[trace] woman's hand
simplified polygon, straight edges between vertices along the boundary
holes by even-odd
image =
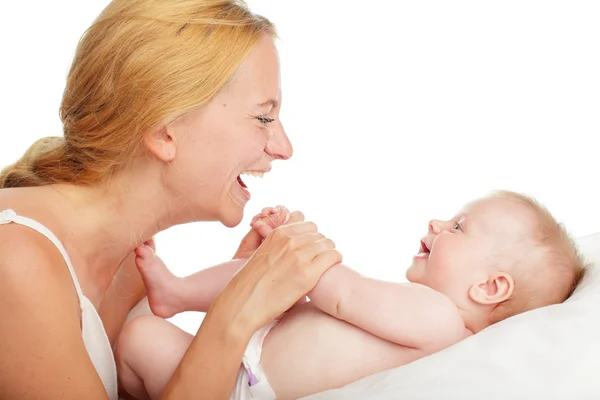
[[[342,261],[341,254],[335,250],[333,242],[318,232],[315,223],[304,221],[304,216],[297,212],[292,214],[286,225],[279,226],[270,233],[246,263],[231,280],[212,303],[195,337],[164,391],[161,399],[182,399],[193,398],[199,391],[211,398],[228,398],[235,381],[235,374],[251,336],[258,330],[283,313],[314,288],[324,272]],[[200,375],[202,383],[196,382]]]
[[[283,313],[315,287],[321,276],[327,269],[342,261],[342,257],[331,240],[319,233],[315,224],[311,222],[305,222],[302,213],[294,211],[286,224],[274,229],[250,258],[246,264],[232,279],[228,285],[214,301],[209,312],[222,314],[229,322],[245,336],[250,335]]]

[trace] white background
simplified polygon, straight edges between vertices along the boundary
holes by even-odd
[[[337,244],[347,265],[376,278],[401,281],[430,218],[449,218],[467,201],[498,188],[525,192],[539,198],[576,237],[600,231],[600,192],[598,188],[598,137],[600,125],[600,5],[598,1],[401,1],[249,0],[250,7],[274,21],[279,29],[284,101],[281,115],[296,152],[290,161],[274,163],[274,170],[262,180],[246,178],[253,196],[241,225],[229,230],[216,223],[198,223],[175,227],[157,236],[159,253],[178,276],[230,259],[254,214],[265,206],[281,204],[300,210]],[[14,162],[35,139],[62,134],[58,111],[67,72],[79,37],[106,4],[107,0],[40,0],[29,2],[4,2],[0,7],[0,165]],[[201,317],[191,312],[172,319],[176,324],[193,333]]]

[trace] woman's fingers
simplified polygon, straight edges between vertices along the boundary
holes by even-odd
[[[299,222],[277,228],[268,243],[264,243],[263,250],[269,251],[274,250],[279,250],[277,254],[286,254],[293,255],[295,260],[303,260],[303,262],[309,262],[320,254],[335,248],[335,244],[332,240],[325,237],[322,233],[318,232],[317,226],[312,222]]]
[[[333,241],[329,238],[325,238],[322,234],[316,234],[322,236],[322,238],[315,240],[309,241],[305,244],[301,250],[305,256],[308,260],[312,260],[320,255],[329,251],[330,250],[335,249],[335,245]]]
[[[286,244],[287,246],[287,250],[294,250],[299,249],[310,244],[312,244],[321,240],[325,239],[324,235],[320,233],[315,231],[315,232],[310,231],[305,233],[294,236],[289,238]]]
[[[299,211],[295,211],[291,213],[290,217],[287,222],[287,226],[288,225],[299,222],[304,222],[305,218],[304,214]]]
[[[263,325],[284,312],[307,293],[314,288],[321,276],[327,269],[341,261],[341,255],[335,248],[334,242],[319,232],[316,224],[305,220],[301,211],[292,212],[286,224],[279,226],[270,233],[247,263],[235,276],[219,298],[223,298],[218,302],[227,302],[235,297],[235,305],[243,308],[235,312],[242,312],[244,318],[251,325],[252,329]]]
[[[284,237],[294,237],[308,233],[317,232],[318,229],[315,223],[311,222],[301,222],[297,222],[280,226],[275,230],[278,231],[278,235],[282,235]]]
[[[323,273],[333,266],[342,262],[343,260],[342,254],[336,249],[330,249],[320,253],[313,259],[311,267],[315,274],[320,278]]]

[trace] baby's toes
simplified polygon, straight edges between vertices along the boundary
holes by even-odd
[[[143,267],[154,259],[154,251],[152,247],[146,245],[142,245],[138,247],[134,250],[136,257],[136,264],[138,264],[138,267]]]
[[[148,246],[154,252],[156,252],[156,247],[155,243],[154,238],[151,238],[145,242],[144,241],[144,245]]]

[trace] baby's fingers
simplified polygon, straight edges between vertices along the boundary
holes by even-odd
[[[262,209],[260,213],[256,214],[253,218],[251,222],[251,226],[252,225],[257,221],[260,219],[263,219],[267,217],[276,213],[277,209],[274,207],[266,207]]]
[[[267,222],[261,219],[257,221],[252,224],[252,228],[257,232],[259,233],[262,238],[266,238],[273,230],[274,228]]]
[[[279,225],[283,224],[287,224],[290,218],[291,218],[291,214],[289,210],[286,208],[282,206],[278,206],[279,211],[277,215],[278,215],[279,221]]]
[[[285,207],[281,206],[273,207],[264,208],[262,212],[254,216],[250,224],[253,229],[259,230],[263,237],[265,237],[275,228],[284,224],[287,222],[291,215],[289,211]],[[267,229],[262,225],[266,225],[273,229],[271,229]],[[259,229],[259,225],[261,228]]]
[[[289,212],[286,208],[281,206],[277,206],[277,207],[270,209],[261,219],[273,228],[275,228],[287,222],[290,216]]]

